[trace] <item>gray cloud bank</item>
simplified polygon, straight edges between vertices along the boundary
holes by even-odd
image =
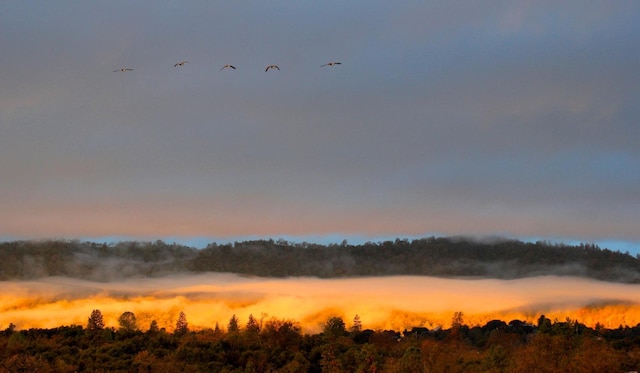
[[[637,224],[640,219],[640,101],[638,4],[634,2],[517,2],[491,1],[476,5],[447,2],[377,4],[361,1],[299,4],[287,1],[202,2],[149,4],[137,2],[99,1],[58,7],[45,2],[11,2],[1,5],[0,105],[0,236],[32,238],[118,235],[143,236],[326,234],[501,234],[578,239],[585,241],[618,240],[640,242]],[[319,67],[330,60],[341,60],[343,65],[329,69]],[[217,71],[226,63],[236,64],[237,71]],[[191,63],[183,68],[173,68],[173,64],[186,58]],[[282,70],[264,72],[265,65],[276,63]],[[130,73],[112,73],[120,67],[135,68]]]

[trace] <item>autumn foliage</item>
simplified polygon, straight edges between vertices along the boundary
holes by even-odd
[[[193,331],[188,328],[187,315],[181,312],[174,330],[168,331],[152,325],[144,332],[136,323],[135,314],[123,312],[120,328],[100,327],[98,310],[94,310],[86,326],[75,325],[46,329],[16,330],[12,324],[0,333],[0,372],[218,372],[620,372],[637,370],[640,366],[640,326],[612,329],[590,328],[574,320],[550,320],[542,315],[534,325],[515,320],[509,322],[494,320],[482,326],[465,326],[462,312],[454,314],[452,328],[433,330],[421,327],[401,331],[364,329],[360,317],[355,317],[352,325],[348,325],[339,317],[332,317],[327,320],[322,331],[316,334],[303,334],[297,322],[272,318],[265,320],[252,317],[244,323],[235,317],[223,324],[232,326],[231,330],[222,330],[217,322],[215,328]]]

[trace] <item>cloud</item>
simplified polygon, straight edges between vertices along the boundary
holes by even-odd
[[[151,7],[129,2],[80,4],[64,10],[43,6],[8,5],[0,31],[2,46],[0,108],[0,172],[5,176],[0,194],[1,236],[37,236],[178,235],[378,234],[471,233],[552,236],[574,239],[640,240],[632,222],[637,221],[638,157],[638,88],[637,5],[619,2],[602,4],[491,1],[480,5],[446,2],[383,4],[332,1],[315,4],[253,2],[212,4],[164,2]],[[344,64],[327,70],[319,66],[335,58]],[[278,63],[283,71],[264,73],[265,65]],[[227,62],[238,66],[238,71],[217,71]],[[186,58],[191,64],[176,70],[172,64]],[[111,72],[120,67],[134,68],[130,75]]]
[[[141,328],[145,330],[153,319],[169,330],[173,330],[178,313],[184,310],[192,327],[196,329],[211,327],[217,322],[224,327],[233,314],[245,321],[251,313],[255,317],[299,320],[306,332],[317,332],[328,317],[341,316],[348,324],[356,314],[361,317],[364,328],[401,330],[415,326],[448,327],[454,312],[463,311],[467,325],[481,325],[495,318],[506,320],[519,319],[534,323],[541,314],[561,320],[571,317],[592,327],[597,323],[612,328],[621,325],[634,325],[640,322],[640,309],[637,303],[640,290],[637,285],[616,284],[576,278],[551,276],[516,280],[447,279],[424,277],[389,277],[322,280],[313,278],[275,279],[237,276],[229,274],[203,274],[99,283],[61,278],[50,278],[39,281],[19,282],[5,282],[0,300],[0,325],[16,324],[19,328],[46,327],[74,324],[84,325],[92,309],[101,309],[108,326],[117,326],[117,317],[125,311],[134,312]]]

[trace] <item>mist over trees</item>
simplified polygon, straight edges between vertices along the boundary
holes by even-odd
[[[250,316],[242,320],[234,315],[228,320],[216,320],[216,315],[202,328],[190,328],[187,315],[180,310],[174,329],[166,330],[155,321],[142,325],[133,312],[123,309],[115,327],[106,325],[101,311],[96,308],[87,315],[86,324],[18,330],[14,323],[0,327],[0,372],[68,372],[91,371],[136,372],[162,371],[271,372],[420,372],[431,371],[474,372],[535,371],[608,372],[637,370],[640,363],[640,324],[609,329],[599,325],[588,327],[575,320],[551,320],[541,315],[535,324],[518,320],[492,320],[483,325],[466,325],[463,312],[453,312],[450,328],[417,326],[406,330],[367,330],[367,320],[355,315],[350,323],[337,316],[328,318],[319,334],[304,334],[298,321]],[[591,245],[554,245],[546,242],[528,243],[512,240],[478,241],[469,239],[428,237],[423,239],[370,242],[361,245],[292,243],[282,240],[255,240],[221,245],[211,244],[203,249],[161,242],[123,242],[112,244],[72,241],[19,241],[0,243],[0,280],[32,279],[50,276],[63,276],[98,281],[119,280],[126,277],[158,277],[174,274],[215,271],[274,277],[301,276],[334,277],[408,275],[489,277],[506,279],[542,275],[570,275],[625,282],[640,282],[639,258]]]
[[[53,276],[62,276],[97,281],[106,281],[131,277],[155,277],[188,272],[226,272],[268,277],[310,276],[324,278],[367,276],[413,275],[448,277],[467,276],[508,279],[547,275],[582,276],[601,280],[632,283],[640,283],[640,261],[638,257],[588,244],[575,245],[553,244],[543,241],[528,243],[515,240],[480,241],[466,238],[448,238],[428,237],[423,239],[370,242],[359,245],[351,245],[344,241],[340,244],[323,245],[304,242],[294,243],[283,240],[256,240],[221,244],[211,243],[204,250],[177,244],[168,244],[161,241],[147,242],[126,241],[113,244],[73,241],[17,241],[0,243],[0,280],[31,279]]]
[[[197,249],[177,244],[166,244],[162,241],[150,242],[140,242],[130,241],[113,244],[56,240],[54,241],[17,241],[0,243],[0,280],[23,279],[31,279],[52,276],[61,276],[98,281],[109,281],[113,279],[141,276],[148,277],[156,277],[171,274],[186,272],[197,254]]]
[[[600,327],[590,328],[574,320],[551,320],[542,315],[535,322],[492,320],[483,325],[467,325],[461,312],[454,313],[450,329],[417,327],[403,330],[366,330],[366,323],[357,318],[349,326],[339,315],[327,318],[320,332],[313,334],[303,333],[297,321],[274,318],[258,321],[251,316],[246,320],[240,320],[234,315],[229,321],[227,329],[221,329],[217,321],[215,329],[190,330],[186,324],[187,315],[181,311],[174,330],[159,329],[152,324],[146,331],[136,327],[134,313],[125,311],[119,319],[120,328],[97,326],[91,320],[101,312],[94,309],[86,327],[74,325],[45,329],[16,330],[12,325],[0,332],[0,373],[17,372],[65,373],[80,372],[306,372],[386,372],[391,373],[430,372],[634,372],[640,365],[640,326],[609,329]]]

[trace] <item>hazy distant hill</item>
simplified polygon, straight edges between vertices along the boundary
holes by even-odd
[[[422,239],[369,242],[361,245],[333,244],[328,246],[308,243],[292,243],[282,240],[259,240],[220,245],[213,243],[203,250],[176,244],[167,244],[161,241],[151,242],[123,242],[112,244],[72,241],[17,241],[0,243],[0,280],[29,279],[50,276],[66,276],[101,281],[140,276],[160,276],[188,272],[230,272],[250,275],[278,277],[301,276],[333,277],[402,275],[453,276],[471,276],[508,279],[544,275],[580,276],[619,282],[640,282],[640,260],[628,254],[583,244],[578,246],[554,245],[544,242],[528,243],[512,240],[479,241],[462,238],[442,238],[431,237]]]

